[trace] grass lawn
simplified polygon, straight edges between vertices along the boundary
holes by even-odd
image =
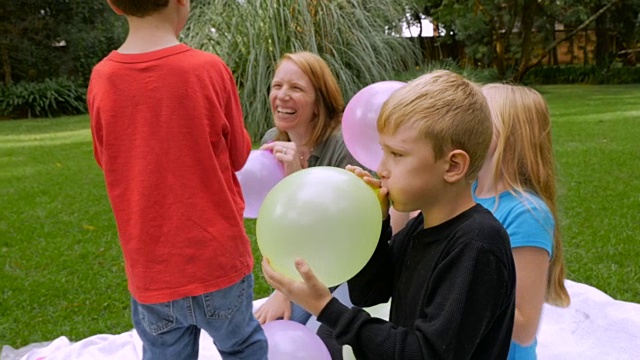
[[[23,346],[29,343],[50,340],[63,335],[75,341],[99,333],[119,333],[130,330],[129,299],[119,245],[101,174],[93,159],[87,115],[43,120],[1,121],[0,129],[0,345]],[[636,141],[640,136],[640,85],[634,86],[547,86],[538,88],[550,103],[554,125],[554,138],[559,177],[561,217],[569,279],[592,285],[621,300],[640,302],[640,247],[636,245],[640,235],[640,149]],[[270,291],[258,269],[256,273],[256,297],[266,296]],[[255,221],[246,221],[247,230],[255,245]],[[261,259],[256,250],[256,263]]]

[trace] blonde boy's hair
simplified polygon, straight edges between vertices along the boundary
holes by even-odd
[[[534,193],[543,200],[552,213],[555,225],[553,232],[553,255],[549,268],[546,296],[547,303],[558,306],[568,306],[570,302],[569,295],[564,285],[565,272],[561,239],[558,226],[556,197],[555,164],[552,147],[551,122],[547,104],[541,94],[530,88],[522,86],[502,84],[488,84],[482,88],[492,114],[496,143],[495,157],[493,175],[494,183],[500,181],[506,185],[509,190],[517,196],[526,196],[526,192]]]
[[[125,15],[137,17],[145,17],[165,8],[169,5],[169,0],[109,0],[111,4],[123,12]]]
[[[432,144],[435,158],[439,159],[447,153],[456,149],[464,150],[471,159],[465,179],[470,182],[474,181],[483,163],[492,139],[492,126],[490,112],[479,86],[450,71],[439,70],[421,76],[395,91],[382,106],[377,123],[378,131],[383,134],[394,134],[401,126],[410,125],[414,127],[417,133]]]
[[[318,108],[318,113],[316,118],[312,122],[313,130],[311,136],[306,145],[313,147],[329,138],[340,127],[342,114],[344,110],[344,101],[341,90],[332,72],[326,62],[319,56],[310,52],[303,51],[303,52],[290,53],[284,54],[276,66],[276,70],[285,61],[292,61],[304,74],[308,76],[316,93],[316,104]],[[286,133],[280,131],[275,140],[281,140],[288,141],[290,140]]]

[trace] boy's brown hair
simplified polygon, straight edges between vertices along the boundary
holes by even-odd
[[[112,5],[122,11],[125,15],[137,17],[145,17],[165,8],[169,5],[169,0],[108,0]]]
[[[385,134],[393,134],[403,125],[412,125],[420,135],[432,144],[436,160],[453,150],[458,149],[465,151],[470,159],[466,180],[470,182],[474,181],[484,161],[492,139],[493,130],[490,111],[479,86],[452,72],[444,70],[439,70],[418,77],[394,92],[382,106],[377,122],[378,132]]]

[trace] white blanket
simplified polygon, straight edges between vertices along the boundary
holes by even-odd
[[[545,305],[538,335],[538,359],[543,360],[552,359],[583,360],[598,359],[635,360],[640,359],[640,304],[617,301],[594,287],[566,280],[566,284],[573,302],[569,308],[561,309]],[[17,350],[7,346],[2,349],[0,360],[108,360],[112,359],[125,360],[141,360],[141,342],[136,332],[132,330],[118,335],[97,335],[72,343],[65,337],[60,337],[49,343],[33,344],[29,347]],[[199,359],[221,359],[210,337],[204,331],[201,336]],[[254,306],[261,304],[264,299],[254,301]]]
[[[640,359],[640,304],[615,300],[603,292],[588,285],[567,280],[565,284],[571,296],[571,306],[565,309],[550,306],[545,304],[538,334],[538,346],[537,351],[539,359],[567,359],[586,360],[590,359],[635,360]]]

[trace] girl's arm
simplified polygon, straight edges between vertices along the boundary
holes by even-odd
[[[512,248],[516,270],[516,308],[512,340],[517,343],[523,346],[528,346],[534,341],[539,324],[543,305],[545,298],[549,260],[549,253],[545,250],[538,247],[527,246]]]

